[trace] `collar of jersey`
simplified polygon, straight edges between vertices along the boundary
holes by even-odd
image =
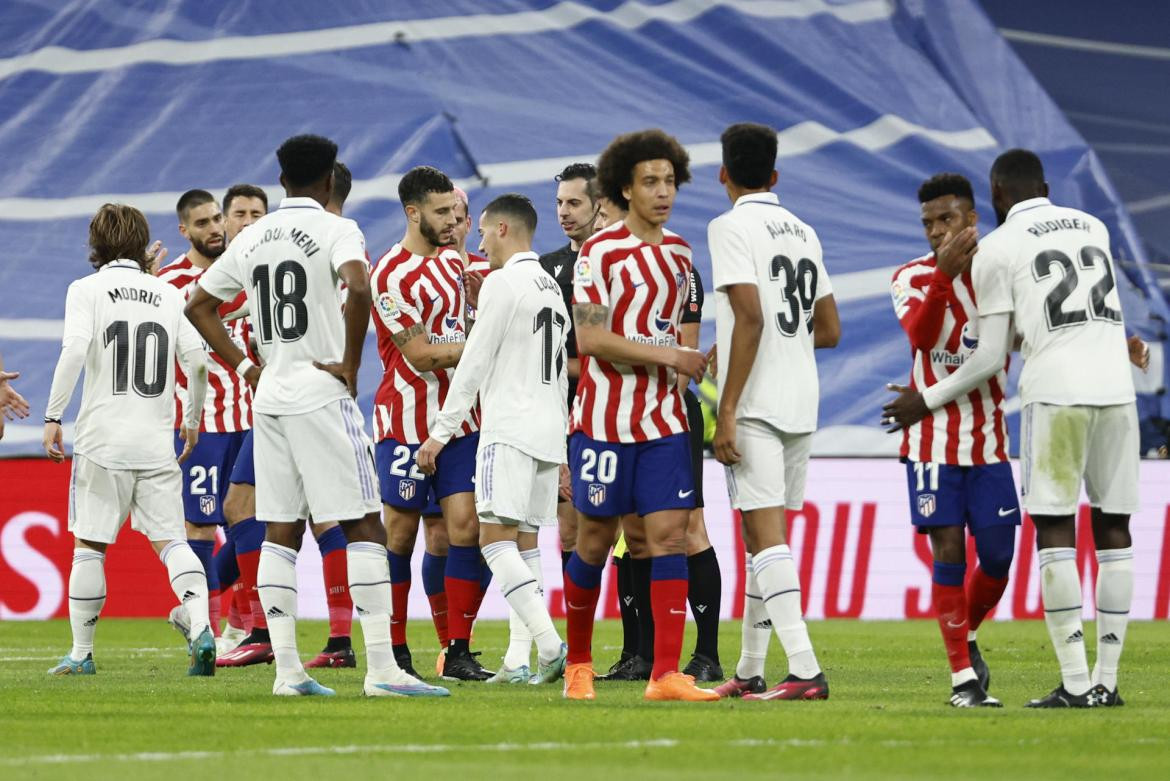
[[[141,272],[141,267],[136,261],[129,259],[116,259],[101,266],[98,270],[101,271],[112,268],[128,268]]]
[[[283,197],[278,209],[295,208],[311,208],[320,211],[324,211],[324,208],[314,199],[307,197]]]
[[[759,203],[779,206],[779,201],[778,196],[773,192],[765,192],[761,193],[750,193],[742,196],[735,201],[734,208],[746,203]]]
[[[1044,197],[1038,197],[1025,200],[1018,203],[1011,208],[1006,216],[1005,221],[1020,212],[1043,206],[1051,205],[1050,199]]]
[[[526,260],[538,260],[539,258],[535,252],[531,251],[524,251],[515,253],[505,262],[503,267],[507,267],[513,264]]]

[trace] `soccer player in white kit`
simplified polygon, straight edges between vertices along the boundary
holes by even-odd
[[[189,380],[189,398],[185,410],[185,448],[179,460],[184,460],[197,443],[207,385],[207,371],[202,341],[183,315],[183,294],[147,272],[148,225],[141,211],[121,204],[104,204],[90,223],[90,261],[97,271],[72,283],[67,294],[62,352],[55,371],[44,425],[44,447],[49,458],[59,463],[64,460],[61,418],[84,367],[85,379],[81,406],[76,423],[69,507],[69,528],[76,540],[68,592],[73,648],[49,673],[55,675],[96,673],[92,652],[96,625],[106,597],[104,557],[129,512],[133,528],[146,535],[167,568],[172,589],[191,617],[190,675],[214,675],[215,641],[209,628],[207,575],[185,538],[181,475],[172,440],[176,357]]]
[[[1135,397],[1107,227],[1092,215],[1050,203],[1041,160],[1030,150],[1012,149],[998,157],[991,170],[992,200],[1001,225],[981,241],[971,271],[979,313],[979,346],[958,371],[921,393],[901,388],[899,397],[884,408],[885,418],[899,427],[909,425],[984,381],[998,370],[1013,342],[1013,326],[1020,339],[1024,363],[1018,387],[1022,402],[1021,496],[1035,524],[1046,621],[1063,680],[1051,693],[1028,703],[1028,707],[1056,708],[1122,705],[1116,678],[1132,597],[1133,569],[1129,517],[1138,507],[1139,439]],[[1098,655],[1092,674],[1088,669],[1082,626],[1082,589],[1076,562],[1075,520],[1082,477],[1091,507],[1093,533],[1099,567],[1096,588]]]
[[[813,348],[836,346],[841,329],[817,233],[781,205],[775,193],[777,138],[774,128],[745,122],[731,126],[723,132],[720,178],[734,207],[711,222],[708,230],[717,308],[719,415],[713,445],[717,459],[726,466],[731,505],[742,512],[744,541],[751,564],[747,582],[742,649],[735,676],[715,690],[721,695],[764,700],[827,700],[830,688],[818,663],[801,612],[800,585],[787,537],[786,511],[802,508],[807,465],[817,421],[819,386]],[[770,633],[756,628],[770,620],[788,657],[789,676],[766,692],[762,670]]]
[[[538,216],[528,197],[513,193],[497,196],[480,216],[481,248],[495,272],[485,278],[477,302],[478,318],[455,372],[445,401],[416,457],[423,474],[433,474],[438,454],[470,414],[479,392],[482,408],[476,463],[475,501],[480,523],[480,549],[506,600],[538,645],[537,683],[553,682],[562,676],[568,649],[557,633],[544,602],[540,561],[523,559],[518,547],[519,532],[536,533],[541,525],[556,525],[558,492],[562,478],[567,478],[565,429],[568,421],[565,345],[569,317],[557,282],[543,269],[531,247]]]
[[[349,589],[363,629],[368,662],[363,692],[368,696],[448,696],[446,688],[428,686],[403,672],[394,661],[389,638],[390,594],[385,530],[381,523],[372,445],[364,430],[363,416],[353,400],[371,300],[364,238],[356,223],[325,211],[333,189],[337,144],[320,136],[303,135],[288,139],[277,151],[286,195],[279,208],[242,231],[221,258],[201,277],[186,312],[212,349],[255,387],[253,428],[257,519],[267,524],[256,583],[266,614],[277,668],[274,695],[333,695],[307,675],[297,655],[295,627],[297,600],[295,561],[309,514],[317,522],[339,521],[346,534]],[[245,289],[264,368],[256,367],[224,332],[215,309]],[[339,285],[345,283],[349,295],[344,317],[339,308]]]

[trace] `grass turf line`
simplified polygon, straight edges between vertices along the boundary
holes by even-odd
[[[1170,624],[1133,623],[1122,662],[1121,687],[1126,707],[1082,712],[1039,712],[1021,708],[1028,698],[1045,693],[1059,682],[1043,622],[991,623],[981,631],[981,646],[993,673],[992,692],[1006,703],[1004,709],[959,713],[946,706],[950,678],[935,622],[811,622],[810,632],[829,678],[833,699],[822,703],[645,703],[640,685],[598,683],[595,703],[565,703],[558,687],[453,685],[450,700],[361,699],[362,670],[317,670],[317,680],[338,690],[336,699],[287,699],[271,697],[272,667],[220,670],[212,680],[185,677],[186,658],[174,632],[163,621],[102,620],[97,633],[97,677],[51,678],[44,673],[68,648],[68,622],[0,623],[0,778],[161,778],[183,772],[263,773],[287,781],[374,772],[409,778],[555,773],[559,781],[613,772],[660,779],[755,778],[987,778],[992,776],[1066,779],[1090,766],[1115,778],[1160,776],[1170,751],[1170,697],[1165,686],[1164,650],[1170,643]],[[475,644],[491,669],[507,645],[507,622],[484,622],[476,626]],[[424,674],[434,669],[433,630],[426,622],[411,622],[416,666]],[[595,643],[598,670],[604,670],[618,653],[620,624],[601,621]],[[306,660],[324,643],[326,624],[305,621],[298,628],[298,643]],[[738,654],[738,622],[723,623],[720,648],[728,675]],[[785,674],[784,657],[773,637],[766,680],[772,684]]]

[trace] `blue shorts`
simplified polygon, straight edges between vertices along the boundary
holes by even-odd
[[[180,466],[183,476],[183,498],[185,519],[194,525],[217,525],[225,522],[222,507],[235,461],[249,432],[202,433],[189,458]],[[176,455],[181,454],[184,444],[176,430],[175,437]]]
[[[375,451],[382,503],[399,509],[414,510],[426,515],[439,515],[438,501],[450,495],[466,492],[474,493],[474,477],[479,434],[475,433],[450,440],[437,457],[436,474],[428,476],[419,472],[415,457],[420,444],[405,444],[389,438],[377,443]]]
[[[632,513],[644,516],[654,512],[675,509],[692,510],[695,506],[695,490],[691,446],[688,433],[682,433],[646,442],[634,443],[618,443],[595,440],[578,430],[569,439],[569,458],[574,506],[587,516],[612,517]]]
[[[981,528],[999,525],[1020,525],[1021,513],[1010,464],[1006,462],[974,466],[960,466],[906,460],[906,464],[912,522],[920,533],[925,533],[931,527],[966,525],[976,535]]]
[[[255,486],[255,471],[253,455],[253,438],[252,431],[248,430],[238,453],[230,477],[229,483]]]

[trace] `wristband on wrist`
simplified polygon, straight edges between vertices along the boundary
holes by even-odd
[[[236,372],[242,376],[246,374],[249,369],[256,365],[246,356],[236,365]]]
[[[55,424],[60,425],[62,424],[62,420],[58,418],[52,418],[47,416],[43,419],[46,424],[51,423]]]

